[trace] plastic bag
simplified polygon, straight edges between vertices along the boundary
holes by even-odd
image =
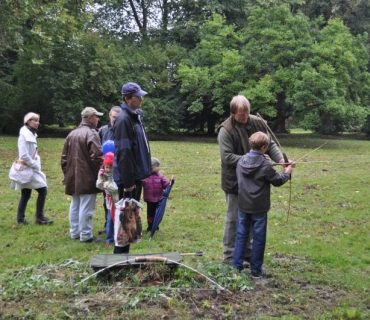
[[[141,218],[140,214],[143,207],[139,202],[134,199],[125,198],[127,199],[122,199],[116,203],[116,207],[114,227],[115,237],[115,246],[125,246],[129,244],[138,243],[142,240],[142,225]]]

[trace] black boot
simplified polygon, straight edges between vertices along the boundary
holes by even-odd
[[[116,246],[114,246],[114,250],[113,253],[116,254],[127,254],[129,253],[130,245],[127,245],[122,247]]]
[[[53,224],[53,220],[50,219],[46,217],[43,216],[41,217],[36,218],[36,224],[41,225]]]

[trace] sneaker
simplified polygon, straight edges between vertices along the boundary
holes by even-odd
[[[257,272],[252,271],[251,274],[252,278],[254,279],[258,279],[262,278],[266,276],[266,273],[264,269],[260,269],[262,270]]]
[[[42,218],[37,218],[36,220],[36,224],[40,225],[53,224],[53,220],[50,219],[46,217],[40,217]]]
[[[104,240],[100,238],[98,238],[94,236],[93,237],[89,239],[84,241],[80,241],[80,242],[87,243],[96,243],[103,242]]]
[[[30,223],[25,219],[21,219],[17,221],[18,226],[20,224],[28,225]]]

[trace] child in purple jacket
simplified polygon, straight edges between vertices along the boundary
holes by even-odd
[[[152,169],[151,176],[146,179],[143,184],[144,200],[147,204],[147,219],[148,225],[147,232],[151,231],[155,214],[158,204],[160,200],[163,196],[163,192],[166,187],[170,184],[170,181],[165,178],[164,175],[160,173],[160,162],[157,158],[151,157],[151,163]]]

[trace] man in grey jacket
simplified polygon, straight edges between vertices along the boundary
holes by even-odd
[[[223,239],[224,250],[223,255],[223,262],[231,264],[233,260],[233,255],[235,247],[236,231],[238,220],[238,188],[236,172],[236,167],[240,158],[250,150],[249,137],[256,132],[261,131],[269,135],[264,120],[250,114],[250,103],[247,98],[241,95],[237,95],[230,101],[230,116],[220,126],[218,136],[218,140],[221,156],[221,182],[222,188],[225,193],[227,208]],[[284,157],[275,142],[271,140],[267,153],[275,162],[284,163]],[[246,261],[250,261],[251,249],[251,235],[247,245],[246,256]]]
[[[92,232],[92,217],[95,211],[96,196],[100,191],[96,186],[96,181],[98,176],[98,172],[103,161],[103,157],[100,139],[96,127],[100,117],[104,114],[91,107],[86,107],[81,113],[82,120],[80,124],[77,128],[70,132],[65,141],[61,159],[61,166],[64,176],[65,193],[72,196],[69,213],[70,229],[71,238],[87,243],[92,242],[99,242],[103,240],[95,237]]]

